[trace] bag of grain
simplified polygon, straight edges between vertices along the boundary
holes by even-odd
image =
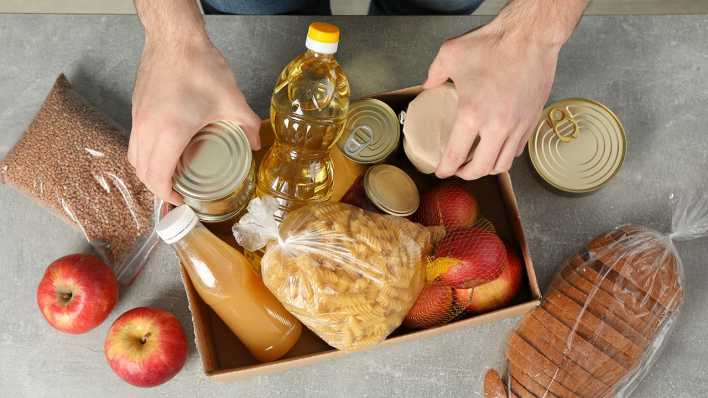
[[[125,283],[131,281],[138,273],[157,241],[156,236],[152,234],[155,214],[162,206],[139,180],[127,160],[127,138],[120,128],[90,105],[74,89],[62,73],[57,79],[44,103],[22,138],[0,163],[0,181],[13,186],[58,214],[81,231],[103,259],[111,265],[119,280]]]

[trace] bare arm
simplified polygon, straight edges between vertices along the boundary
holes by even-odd
[[[134,2],[138,16],[144,28],[146,40],[155,41],[165,44],[169,43],[176,44],[180,43],[184,38],[207,39],[202,16],[195,0],[135,0]]]
[[[578,23],[589,0],[511,0],[500,13],[497,19],[500,29],[507,32],[517,32],[527,36],[527,40],[560,47],[569,39]]]
[[[132,126],[128,157],[139,178],[161,199],[177,204],[181,202],[180,196],[172,190],[172,176],[181,153],[198,130],[210,122],[221,120],[230,120],[238,123],[245,131],[253,148],[258,149],[260,120],[248,105],[225,58],[210,42],[204,27],[204,23],[195,0],[134,0],[137,12],[145,31],[145,43],[137,73],[133,95],[132,112]]]
[[[490,24],[445,42],[431,65],[424,88],[431,88],[451,79],[455,84],[459,97],[456,121],[436,173],[440,178],[456,175],[469,180],[509,170],[514,157],[521,153],[551,91],[560,48],[571,36],[589,0],[512,0]]]

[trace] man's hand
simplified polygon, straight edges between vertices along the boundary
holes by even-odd
[[[441,179],[454,175],[469,180],[509,170],[514,157],[521,154],[552,88],[559,50],[570,35],[588,0],[515,0],[493,22],[479,29],[445,42],[441,47],[429,70],[424,88],[432,88],[450,79],[455,85],[459,97],[456,120],[436,173]],[[545,25],[546,18],[556,18]]]
[[[148,2],[136,2],[146,33],[145,45],[138,70],[133,94],[132,113],[132,127],[128,155],[129,162],[135,167],[137,175],[153,193],[163,200],[178,204],[183,200],[172,188],[172,177],[177,163],[185,147],[200,128],[213,121],[230,120],[238,123],[245,131],[253,149],[260,147],[259,134],[260,120],[247,104],[225,59],[209,41],[198,13],[190,19],[184,19],[195,11],[196,4],[193,0],[164,2],[152,0]],[[170,20],[163,20],[165,13],[178,12],[181,6],[188,7]],[[152,10],[158,4],[166,8]],[[188,21],[197,21],[194,25]],[[176,23],[176,29],[171,28]]]

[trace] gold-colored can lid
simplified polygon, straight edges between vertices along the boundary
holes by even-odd
[[[365,192],[370,201],[377,207],[388,214],[405,217],[411,215],[418,209],[420,202],[420,197],[417,187],[411,177],[398,167],[386,164],[380,164],[369,168],[365,174],[363,183]]]
[[[624,129],[618,117],[606,106],[593,100],[578,98],[571,98],[558,101],[548,106],[528,142],[529,156],[535,169],[546,182],[559,190],[571,193],[586,193],[598,189],[616,174],[624,161],[627,145],[627,141]]]
[[[184,196],[186,201],[190,199],[201,201],[213,201],[229,196],[243,184],[247,177],[252,164],[252,154],[249,143],[244,131],[236,123],[225,121],[219,121],[208,125],[201,129],[192,139],[185,149],[178,163],[173,181],[174,190]]]
[[[347,116],[347,120],[342,134],[337,143],[338,147],[348,158],[357,163],[366,164],[374,164],[384,161],[398,146],[400,138],[400,122],[392,108],[382,101],[375,99],[362,99],[350,104]]]

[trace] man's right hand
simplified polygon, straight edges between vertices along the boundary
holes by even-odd
[[[260,146],[259,131],[260,119],[250,108],[238,87],[227,61],[211,43],[205,33],[196,35],[184,35],[177,39],[172,36],[169,40],[162,38],[156,40],[146,35],[145,45],[138,69],[132,100],[132,127],[128,155],[129,162],[135,167],[137,175],[156,196],[175,205],[181,203],[182,199],[172,188],[172,178],[179,158],[192,137],[206,124],[220,120],[229,120],[238,123],[245,131],[252,148],[256,151]]]

